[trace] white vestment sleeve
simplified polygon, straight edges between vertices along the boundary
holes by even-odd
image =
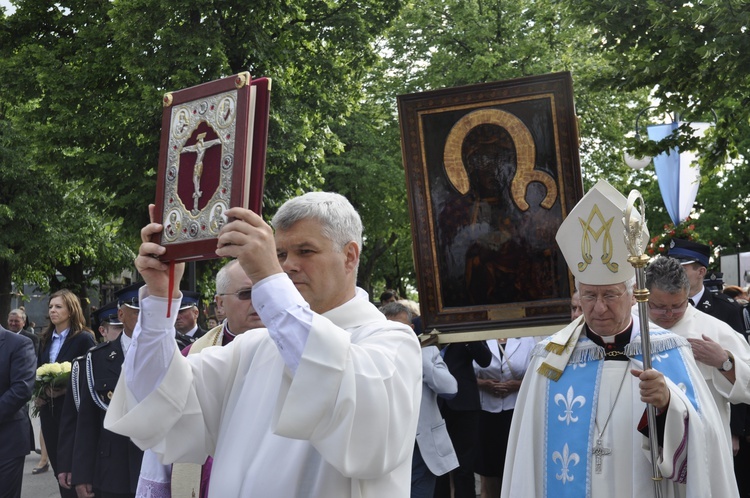
[[[147,396],[139,402],[130,389],[130,384],[123,382],[124,368],[105,418],[105,428],[114,432],[129,436],[134,443],[142,449],[150,448],[159,456],[162,463],[186,462],[202,464],[209,455],[213,453],[221,424],[221,418],[238,371],[238,363],[243,355],[251,359],[257,349],[257,343],[267,334],[242,334],[228,346],[207,348],[197,355],[190,355],[186,358],[175,348],[162,382]],[[248,348],[233,347],[243,342],[252,343]]]
[[[285,273],[278,273],[261,280],[253,286],[253,306],[276,344],[283,359],[292,372],[296,372],[312,325],[313,312]]]
[[[694,381],[695,394],[698,399],[700,414],[692,405],[681,388],[674,384],[670,379],[666,378],[671,394],[665,426],[664,438],[659,467],[664,478],[685,483],[685,496],[692,498],[710,496],[737,497],[737,489],[733,474],[733,462],[731,452],[722,442],[724,438],[723,426],[718,409],[712,400],[708,387],[704,382],[700,382],[701,375],[695,363],[691,361],[686,361],[687,368]],[[643,449],[650,461],[650,454],[648,438],[643,437]],[[678,475],[686,470],[686,475]]]
[[[135,399],[140,401],[155,389],[165,375],[173,354],[177,349],[174,325],[179,309],[182,297],[181,293],[173,297],[168,318],[167,315],[167,299],[148,295],[148,288],[145,286],[140,289],[139,294],[140,311],[132,338],[132,343],[127,353],[123,367],[128,384]]]
[[[732,403],[750,403],[750,345],[745,341],[744,337],[725,323],[717,319],[709,321],[716,326],[703,332],[718,343],[725,349],[731,352],[734,358],[735,383],[731,384],[717,368],[703,365],[702,371],[708,370],[716,390]]]

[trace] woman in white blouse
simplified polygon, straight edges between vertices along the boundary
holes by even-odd
[[[529,363],[531,351],[537,341],[531,337],[489,340],[487,343],[492,353],[492,363],[484,369],[475,363],[474,367],[477,378],[482,409],[480,423],[477,457],[475,463],[475,472],[481,476],[481,498],[499,497],[500,493],[508,436],[518,391]]]

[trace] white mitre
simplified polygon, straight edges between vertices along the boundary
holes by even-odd
[[[556,239],[571,272],[578,282],[591,285],[609,285],[625,282],[636,274],[633,267],[628,261],[629,253],[625,240],[625,226],[623,221],[627,204],[627,198],[604,180],[600,180],[575,206],[562,223],[556,235]],[[644,223],[640,244],[644,250],[649,238],[649,233]],[[640,214],[633,208],[631,218],[640,220]]]

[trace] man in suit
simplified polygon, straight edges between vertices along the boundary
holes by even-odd
[[[115,340],[103,343],[88,351],[85,362],[85,379],[82,383],[72,460],[71,479],[79,498],[99,498],[131,497],[135,495],[143,452],[132,443],[129,438],[111,432],[103,428],[103,422],[118,379],[123,361],[132,341],[132,336],[139,314],[138,290],[144,284],[138,283],[125,288],[116,293],[118,305],[117,317],[124,329]]]
[[[8,317],[8,330],[15,333],[29,338],[32,342],[34,350],[35,356],[38,356],[40,340],[38,336],[32,332],[27,331],[23,328],[26,321],[26,312],[22,309],[19,308],[11,310]],[[31,424],[31,419],[29,418],[30,433],[29,436],[32,449],[36,447],[33,427]]]
[[[19,308],[11,310],[8,317],[8,328],[10,331],[27,337],[32,341],[35,353],[38,355],[39,345],[40,341],[37,335],[24,329],[24,325],[26,321],[26,316],[25,311]]]
[[[175,322],[176,336],[177,343],[180,350],[184,349],[188,345],[192,343],[197,339],[205,335],[207,331],[199,327],[197,321],[199,315],[198,304],[200,301],[200,294],[196,292],[186,291],[182,291],[183,296],[178,314]]]
[[[32,342],[27,338],[0,327],[0,442],[0,498],[19,498],[21,494],[23,471],[25,456],[31,451],[28,412],[27,404],[31,397],[36,375],[36,358]]]

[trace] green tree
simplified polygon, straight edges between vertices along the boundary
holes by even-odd
[[[340,155],[329,158],[323,168],[326,188],[340,193],[349,198],[362,217],[364,228],[364,244],[358,277],[359,283],[373,298],[384,287],[399,288],[403,295],[407,284],[414,282],[414,271],[411,250],[411,236],[407,206],[405,200],[405,180],[400,157],[398,127],[393,115],[389,102],[373,98],[352,115],[344,127],[335,130],[345,144],[345,149]],[[373,87],[382,86],[382,82],[371,81]]]
[[[713,121],[716,126],[701,140],[691,137],[687,125],[681,126],[679,135],[659,143],[630,141],[628,146],[651,156],[673,147],[683,150],[696,150],[700,153],[703,176],[694,208],[693,218],[696,232],[719,248],[733,252],[740,248],[749,249],[750,241],[744,228],[750,220],[748,213],[748,159],[750,155],[750,100],[746,90],[750,85],[750,39],[747,35],[750,13],[747,2],[717,0],[642,2],[625,2],[618,0],[568,2],[567,8],[579,26],[586,26],[591,34],[591,42],[597,47],[609,69],[595,74],[592,83],[593,88],[648,92],[659,107],[654,113],[680,113],[685,121]],[[668,222],[658,191],[652,187],[652,201],[647,203],[651,208],[659,206],[652,214],[652,233]],[[650,121],[643,119],[641,127]]]
[[[286,198],[323,185],[321,169],[325,156],[344,148],[332,129],[356,108],[361,99],[361,80],[375,59],[372,40],[389,25],[401,5],[398,0],[324,2],[319,0],[257,1],[249,8],[246,2],[201,0],[197,2],[132,0],[78,2],[71,0],[51,4],[38,0],[17,0],[15,14],[0,19],[0,104],[13,111],[0,116],[11,127],[30,144],[20,158],[56,179],[65,193],[67,183],[102,194],[85,198],[88,213],[103,213],[104,222],[116,220],[123,225],[115,231],[135,247],[139,228],[147,221],[146,204],[153,200],[160,131],[161,95],[166,91],[194,85],[240,71],[274,78],[266,187],[265,209],[271,213]],[[200,264],[198,280],[205,281],[213,266]],[[61,240],[47,240],[46,245],[69,243],[70,239],[57,232]],[[61,208],[47,204],[37,214],[49,218],[48,210]],[[67,258],[60,257],[55,265],[59,271],[67,265]],[[51,262],[51,250],[37,252]]]
[[[725,163],[726,156],[746,155],[750,107],[746,90],[750,85],[750,40],[746,32],[750,23],[750,9],[745,2],[718,0],[698,0],[694,2],[658,1],[583,0],[567,3],[567,9],[581,26],[588,26],[592,42],[608,63],[608,70],[599,73],[593,83],[597,88],[630,91],[647,89],[663,111],[682,113],[688,119],[706,121],[715,112],[718,117],[715,130],[701,145],[709,172]],[[682,137],[643,149],[652,153],[678,145],[685,150],[694,149],[698,142],[689,135],[687,127],[682,127]]]
[[[380,168],[386,174],[385,164],[401,162],[400,151],[376,142],[376,136],[396,141],[397,119],[395,108],[395,95],[566,70],[573,73],[580,127],[584,179],[588,187],[600,178],[606,178],[621,189],[628,187],[639,176],[624,165],[621,155],[625,135],[631,130],[636,111],[646,103],[647,92],[615,92],[591,89],[596,73],[606,70],[606,64],[590,40],[590,30],[575,27],[556,2],[484,0],[457,1],[429,0],[408,2],[382,42],[384,62],[376,68],[373,78],[380,82],[366,87],[371,106],[362,107],[363,118],[354,117],[346,124],[369,136],[369,144],[360,138],[348,143],[341,157],[328,162],[345,163],[351,170],[348,181],[359,183],[357,196],[377,196],[383,188],[371,189],[373,180],[366,168]],[[400,268],[410,240],[407,222],[399,228],[392,220],[387,227],[399,235],[394,244],[405,244],[398,252],[384,257],[384,268]],[[403,171],[399,171],[395,190],[384,198],[384,209],[407,211]],[[414,280],[390,280],[385,270],[375,276],[374,288],[414,285]],[[374,115],[371,109],[385,107]],[[651,188],[649,180],[642,184]]]

